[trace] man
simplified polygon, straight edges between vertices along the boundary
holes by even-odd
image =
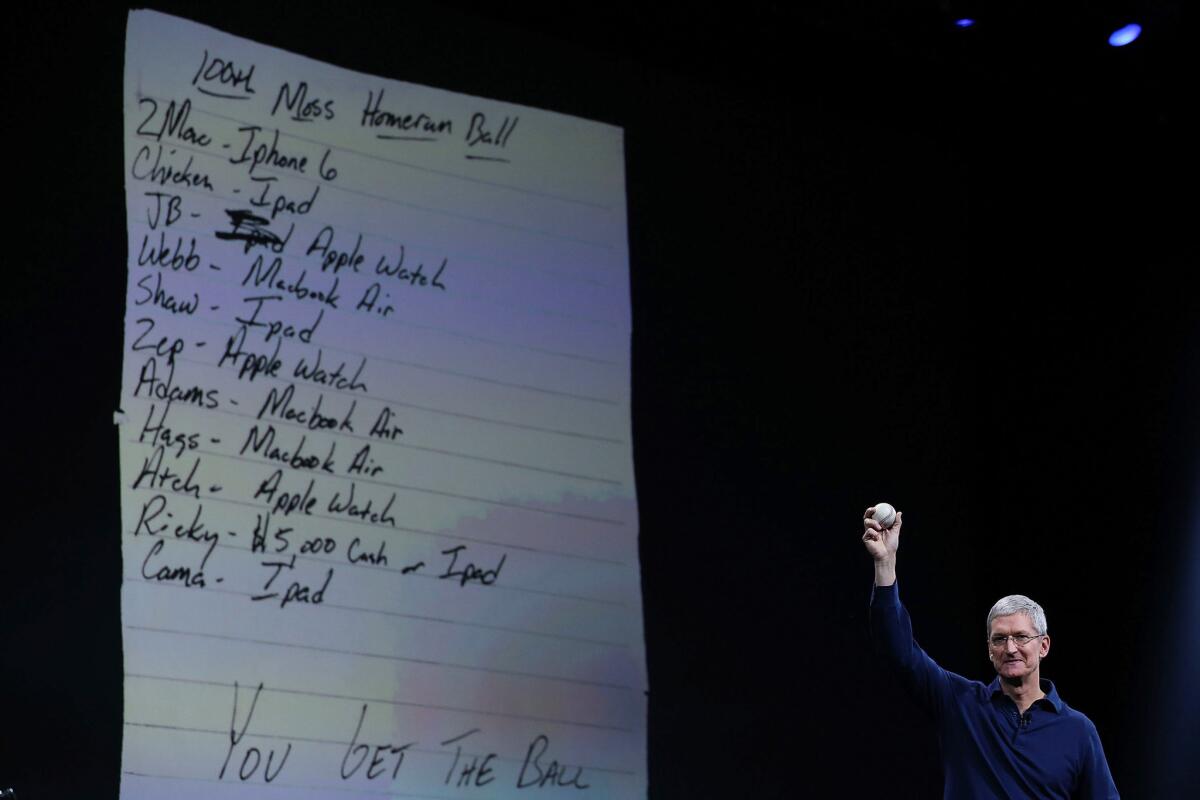
[[[896,557],[903,516],[898,512],[890,529],[873,520],[873,506],[864,513],[862,540],[874,561],[875,581],[871,602],[871,632],[876,649],[895,670],[916,701],[930,712],[936,723],[941,745],[946,799],[977,798],[1119,798],[1093,722],[1061,701],[1052,682],[1040,679],[1040,664],[1051,648],[1042,607],[1022,595],[1009,596],[997,602],[988,615],[988,655],[998,675],[988,686],[942,669],[913,641],[910,617],[899,600],[896,582]]]

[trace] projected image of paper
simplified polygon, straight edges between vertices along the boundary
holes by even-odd
[[[129,263],[120,426],[125,707],[122,798],[326,798],[352,795],[419,798],[644,797],[646,683],[630,430],[630,320],[621,129],[553,113],[351,72],[152,11],[129,16],[124,101]]]

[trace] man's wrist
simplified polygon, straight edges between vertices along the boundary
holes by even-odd
[[[895,583],[896,579],[896,560],[894,556],[881,559],[874,562],[875,575],[875,586],[889,586]]]

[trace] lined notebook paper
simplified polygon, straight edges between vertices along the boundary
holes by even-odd
[[[128,19],[124,100],[129,263],[120,425],[125,705],[122,798],[326,798],[358,795],[408,798],[645,797],[646,681],[630,428],[630,319],[622,131],[609,125],[348,71],[159,13],[136,10]]]

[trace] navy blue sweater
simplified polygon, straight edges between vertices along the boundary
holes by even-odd
[[[876,650],[893,666],[916,701],[930,712],[936,723],[941,746],[946,800],[1053,798],[1111,799],[1119,798],[1095,726],[1088,718],[1062,701],[1051,681],[1040,681],[1045,697],[1035,702],[1022,718],[1014,702],[1001,691],[998,676],[988,686],[942,669],[914,642],[909,614],[900,602],[896,584],[889,587],[875,587],[871,601],[871,631]]]

